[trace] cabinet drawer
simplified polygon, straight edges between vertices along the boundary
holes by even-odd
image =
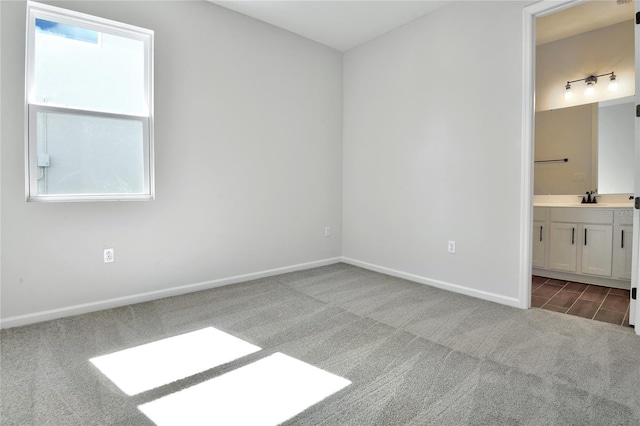
[[[610,209],[602,208],[603,209],[590,207],[580,208],[567,207],[566,208],[559,207],[551,209],[551,222],[571,222],[605,224],[609,224],[613,223],[614,211]]]
[[[534,207],[533,212],[533,220],[536,221],[540,221],[544,222],[545,220],[546,208],[544,207]]]

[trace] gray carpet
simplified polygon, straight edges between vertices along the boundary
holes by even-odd
[[[352,384],[285,422],[291,425],[504,425],[640,425],[640,340],[632,329],[537,309],[520,310],[448,292],[346,265],[339,264],[181,296],[1,331],[1,425],[143,425],[152,424],[136,407],[241,367],[278,351],[350,380]],[[126,396],[97,370],[87,359],[211,326],[259,346],[263,350],[230,363],[134,396]]]

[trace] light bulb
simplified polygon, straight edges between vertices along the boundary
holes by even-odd
[[[614,91],[616,90],[618,86],[617,77],[612,72],[612,75],[610,77],[610,81],[608,86],[608,90],[610,91]]]
[[[595,92],[595,83],[591,81],[589,81],[588,83],[587,81],[587,86],[585,90],[585,95],[588,96],[592,96]]]
[[[592,96],[595,92],[595,85],[597,82],[597,77],[592,75],[592,76],[587,77],[585,80],[587,86],[585,90],[585,96],[590,97],[588,96]]]
[[[566,83],[568,84],[565,87],[565,92],[564,97],[565,95],[565,100],[569,100],[573,98],[573,91],[571,86],[570,83]]]

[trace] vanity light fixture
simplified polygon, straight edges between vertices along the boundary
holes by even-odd
[[[597,83],[599,77],[609,76],[609,80],[608,91],[615,91],[618,85],[617,78],[614,72],[597,75],[591,75],[585,78],[575,80],[571,81],[567,81],[565,88],[565,99],[569,100],[573,98],[573,91],[572,84],[578,82],[583,81],[586,83],[585,96],[590,96],[594,95],[595,91],[595,86]]]

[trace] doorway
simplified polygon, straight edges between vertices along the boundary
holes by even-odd
[[[536,86],[536,31],[536,19],[549,16],[585,2],[579,1],[568,1],[561,4],[535,4],[525,9],[524,30],[524,81],[523,98],[524,102],[523,115],[523,141],[522,160],[523,178],[521,184],[523,193],[521,222],[524,248],[522,248],[520,294],[523,307],[527,308],[533,306],[531,294],[532,287],[540,284],[539,280],[532,285],[532,257],[534,237],[531,224],[534,220],[533,207],[534,167],[533,162],[534,158],[535,110],[534,98],[540,107],[547,99],[535,99],[534,90]],[[637,287],[638,279],[638,269],[640,251],[638,245],[638,232],[633,232],[633,250],[630,254],[630,262],[632,262],[631,287]],[[635,119],[635,164],[640,164],[640,141],[637,135],[640,135],[640,127],[639,120]],[[640,172],[636,166],[634,187],[630,189],[637,197],[640,189]],[[635,61],[635,68],[631,62],[631,69],[639,70],[637,49],[639,48],[638,35],[639,30],[635,29],[636,49],[634,53]],[[631,303],[630,324],[636,323],[639,315],[633,303]],[[638,210],[631,210],[633,217],[633,229],[638,229]],[[591,232],[591,228],[585,229],[589,225],[584,225],[584,239],[586,243],[587,231]],[[639,72],[635,71],[635,87],[640,87],[638,83]],[[592,184],[596,187],[595,181],[586,178],[587,184]],[[561,281],[565,278],[561,273],[558,277]],[[587,284],[598,284],[598,279],[594,282],[587,282]],[[564,232],[575,232],[574,228]],[[552,282],[557,285],[561,282]],[[638,335],[640,330],[635,330]],[[577,262],[580,263],[580,255]],[[633,7],[631,3],[627,6]],[[540,239],[543,234],[541,230]],[[576,192],[571,196],[575,197]]]

